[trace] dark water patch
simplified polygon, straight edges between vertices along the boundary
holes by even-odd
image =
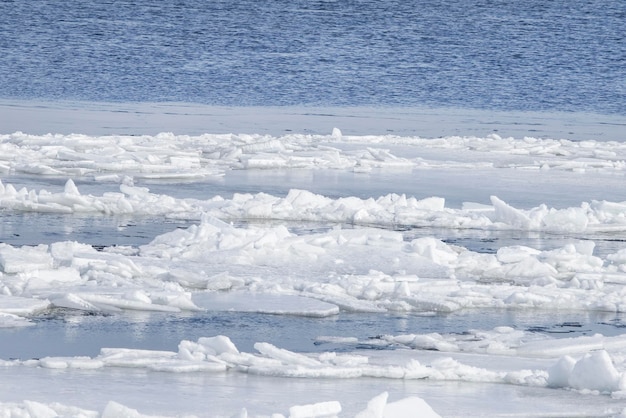
[[[113,246],[136,246],[149,243],[158,235],[180,228],[187,228],[192,222],[168,219],[163,217],[143,216],[136,217],[80,214],[67,214],[22,212],[0,211],[0,242],[15,246],[49,244],[57,242],[70,241],[91,245],[100,250]]]
[[[345,313],[325,318],[233,312],[172,313],[146,313],[142,312],[105,315],[62,309],[56,309],[32,318],[35,326],[22,328],[0,329],[0,359],[24,359],[51,356],[97,356],[102,347],[113,347],[176,351],[180,341],[220,335],[227,335],[241,351],[254,352],[255,342],[268,342],[282,348],[300,352],[343,351],[367,349],[395,349],[393,345],[381,343],[381,336],[406,334],[451,333],[463,334],[473,330],[488,330],[502,326],[560,337],[574,337],[600,333],[606,336],[619,335],[624,332],[626,318],[621,314],[614,313],[506,310],[473,310],[456,312],[448,314],[420,315]],[[353,337],[355,342],[335,341],[333,337],[340,338]],[[317,337],[330,337],[320,341]]]

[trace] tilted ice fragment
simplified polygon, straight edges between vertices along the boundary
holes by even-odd
[[[379,395],[373,398],[369,401],[366,409],[358,413],[354,418],[385,418],[384,412],[387,404],[388,396],[389,396],[388,392],[384,392]]]
[[[33,163],[29,164],[25,164],[15,167],[16,171],[29,174],[34,174],[54,176],[62,175],[63,172],[48,165],[43,164],[39,163]]]
[[[521,261],[508,266],[510,267],[506,270],[505,277],[513,280],[514,281],[518,278],[527,278],[550,277],[555,277],[558,273],[556,269],[550,265],[542,262],[533,257],[529,257]]]
[[[105,363],[98,359],[94,359],[87,357],[77,356],[79,357],[45,357],[39,360],[39,365],[44,368],[55,369],[63,369],[67,368],[80,369],[98,369],[104,367]]]
[[[520,210],[510,206],[495,196],[491,196],[491,201],[495,211],[494,222],[499,222],[524,229],[530,229],[535,226],[528,215],[524,213]]]
[[[326,364],[331,364],[343,367],[357,367],[368,364],[369,360],[368,356],[345,354],[338,355],[338,354],[334,352],[325,352],[319,355],[319,360]],[[332,341],[334,337],[326,337],[326,341]],[[319,342],[324,340],[318,338],[315,340]],[[343,342],[348,342],[344,340]]]
[[[322,365],[322,363],[310,357],[298,353],[275,347],[274,345],[267,343],[255,343],[254,348],[262,354],[268,357],[278,360],[287,365],[299,365],[309,367],[318,367]]]
[[[301,210],[308,208],[319,208],[323,207],[332,203],[332,199],[316,194],[306,190],[296,189],[290,189],[287,195],[283,200],[283,202],[289,202],[292,208],[298,208]]]
[[[56,242],[49,245],[49,251],[54,260],[54,265],[69,267],[76,261],[74,257],[79,257],[97,253],[97,250],[90,245],[67,241],[63,241],[59,242]],[[78,261],[76,265],[81,265]]]
[[[542,218],[542,222],[545,229],[552,231],[569,232],[581,232],[586,230],[589,223],[589,219],[585,210],[581,208],[569,208],[548,213]]]
[[[394,402],[387,403],[384,410],[384,418],[413,418],[417,417],[422,418],[441,418],[441,416],[435,412],[427,402],[420,398],[415,396],[411,396]]]
[[[578,360],[572,369],[569,379],[569,385],[576,389],[582,389],[597,390],[603,392],[610,392],[619,390],[620,375],[616,369],[608,353],[604,349],[586,354],[582,359]]]
[[[334,401],[329,401],[327,402],[323,402],[307,405],[298,405],[289,408],[289,418],[332,418],[337,416],[342,410],[340,402]]]
[[[554,299],[551,297],[529,291],[527,289],[523,291],[513,291],[509,296],[504,299],[504,303],[513,306],[540,307],[547,307],[554,303]]]
[[[136,301],[148,304],[152,304],[153,302],[151,298],[147,295],[145,291],[135,289],[137,290],[132,290],[124,294],[123,298],[127,300],[134,301]]]
[[[39,360],[39,365],[44,368],[51,369],[63,369],[68,368],[68,358],[56,357],[46,357]]]
[[[208,276],[203,272],[198,272],[193,269],[174,269],[161,276],[166,280],[170,280],[179,283],[186,288],[209,290],[213,291],[222,290],[227,290],[242,284],[242,279],[230,276],[228,272],[221,272],[214,275]]]
[[[545,387],[548,376],[548,373],[542,370],[534,370],[522,369],[524,370],[511,371],[506,373],[504,377],[502,378],[503,382],[513,384],[526,386]]]
[[[146,350],[118,348],[101,348],[99,356],[95,359],[103,362],[106,366],[125,367],[146,367],[161,362],[168,362],[176,358],[177,353],[169,351]]]
[[[97,294],[90,294],[84,293],[80,296],[88,302],[104,310],[115,308],[129,310],[139,310],[165,312],[179,312],[182,310],[178,307],[155,304],[143,301],[126,299],[122,296],[117,295]]]
[[[101,414],[100,418],[167,418],[163,416],[145,415],[140,413],[136,410],[123,405],[113,401],[109,401]]]
[[[81,310],[93,312],[97,312],[102,310],[95,305],[94,305],[86,301],[79,296],[70,292],[65,294],[58,294],[50,295],[48,298],[52,304],[57,307],[61,307],[65,308]]]
[[[421,335],[415,335],[413,339],[408,344],[411,348],[426,350],[433,350],[447,352],[454,352],[459,351],[459,346],[452,342],[446,341],[440,334],[434,333],[429,334]]]
[[[22,247],[18,248],[10,246],[6,244],[0,244],[0,267],[4,273],[17,273],[50,268],[53,266],[53,260],[48,250],[48,246],[44,245],[40,245],[35,247]]]
[[[70,179],[68,179],[65,185],[64,189],[64,193],[68,195],[76,195],[76,196],[80,195],[79,191],[74,182]]]
[[[596,245],[594,241],[588,240],[579,240],[573,244],[577,252],[580,254],[588,256],[592,256]]]
[[[20,279],[26,281],[28,290],[32,291],[36,289],[55,289],[59,287],[80,284],[84,282],[77,269],[65,267],[61,267],[57,269],[42,269],[20,273]]]
[[[3,312],[15,315],[24,316],[30,315],[45,310],[50,306],[50,302],[46,299],[36,299],[0,294],[0,312]]]
[[[400,281],[402,282],[397,282],[395,285],[394,292],[394,296],[402,298],[409,297],[411,296],[411,291],[409,285],[406,281]]]
[[[624,218],[624,214],[626,214],[626,202],[618,202],[600,201],[592,200],[590,206],[596,214],[596,216],[600,218],[600,220],[610,220],[622,223],[626,222],[626,218]]]
[[[220,355],[224,353],[239,354],[239,351],[233,342],[228,337],[224,336],[216,336],[214,337],[202,337],[198,340],[198,344],[202,345],[204,347],[212,354],[216,355]]]
[[[447,380],[458,380],[480,382],[501,382],[506,373],[491,370],[462,363],[451,357],[444,358],[438,358],[431,363],[431,367],[436,371],[435,378]]]
[[[428,197],[430,198],[425,198],[415,202],[413,205],[415,209],[427,210],[432,211],[443,211],[445,208],[445,198],[437,197]]]
[[[332,133],[331,135],[332,139],[337,140],[341,140],[342,138],[342,133],[340,129],[335,127],[335,128],[332,129]]]
[[[458,258],[459,254],[455,251],[450,246],[439,240],[431,237],[425,237],[413,240],[410,244],[410,247],[412,251],[440,265],[447,265],[453,262]]]
[[[603,260],[588,253],[593,250],[593,247],[582,245],[568,244],[563,247],[548,251],[542,252],[539,258],[546,263],[555,267],[561,274],[572,273],[583,273],[600,272],[604,264]]]
[[[576,363],[576,360],[570,356],[567,355],[560,358],[553,366],[548,369],[548,375],[547,384],[549,387],[560,388],[564,388],[569,386],[569,380],[573,369]]]
[[[184,340],[180,342],[178,349],[177,358],[184,361],[197,362],[207,362],[220,365],[224,367],[242,363],[242,357],[237,349],[227,336],[221,336],[206,338],[200,338],[197,342],[193,342]]]
[[[309,290],[310,293],[318,299],[329,303],[335,305],[342,310],[350,312],[379,312],[379,313],[388,311],[384,308],[378,305],[378,301],[370,301],[359,299],[353,296],[345,294],[345,290],[343,288],[334,285],[324,286],[313,285]]]
[[[24,405],[26,409],[28,414],[26,417],[35,418],[54,418],[59,416],[56,411],[44,404],[38,402],[32,401],[24,401]]]
[[[458,303],[453,300],[427,300],[423,299],[418,296],[404,298],[403,300],[412,306],[416,311],[423,312],[431,312],[448,313],[456,311],[461,309],[462,305]]]
[[[14,186],[11,184],[7,184],[3,189],[3,193],[5,196],[3,197],[15,197],[18,193]]]
[[[179,343],[177,357],[182,360],[198,362],[206,360],[206,350],[201,346],[197,343],[185,340],[184,340]]]
[[[522,261],[530,256],[534,256],[539,255],[541,251],[528,247],[524,246],[511,246],[507,247],[503,247],[498,249],[497,253],[497,259],[502,263],[513,263]]]
[[[33,326],[36,324],[23,317],[3,312],[1,312],[1,306],[0,309],[0,328],[12,328],[29,326]]]
[[[168,306],[182,310],[189,311],[203,311],[203,309],[197,306],[191,299],[192,295],[190,292],[183,292],[155,291],[150,293],[150,298],[154,304]]]
[[[145,187],[138,187],[133,185],[129,185],[125,183],[121,183],[119,187],[120,191],[126,195],[130,197],[145,198],[149,197],[150,193],[149,189]]]

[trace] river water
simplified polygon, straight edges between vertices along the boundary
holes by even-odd
[[[479,0],[420,1],[332,0],[221,1],[183,0],[166,4],[147,1],[85,1],[78,5],[60,0],[44,0],[36,2],[1,1],[2,31],[0,77],[0,98],[132,102],[189,102],[231,106],[315,105],[364,106],[418,106],[474,108],[497,110],[581,111],[605,114],[623,114],[626,104],[626,45],[623,28],[626,9],[624,2],[586,1],[583,5],[565,0],[552,1],[534,0],[522,2]]]

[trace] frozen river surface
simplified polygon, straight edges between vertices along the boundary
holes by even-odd
[[[626,307],[626,160],[624,2],[526,1],[274,1],[80,2],[45,0],[34,2],[1,2],[0,77],[0,416],[13,418],[88,417],[311,417],[626,416],[626,338],[622,332]]]
[[[295,416],[353,416],[364,410],[403,414],[416,410],[443,416],[572,416],[574,409],[582,416],[616,416],[625,408],[624,284],[626,280],[624,177],[626,146],[615,138],[585,139],[587,126],[575,140],[551,138],[567,138],[567,122],[554,116],[542,137],[505,137],[490,130],[483,135],[422,137],[389,122],[390,129],[404,134],[358,133],[360,124],[335,114],[327,122],[345,123],[345,130],[329,128],[326,133],[283,132],[270,122],[264,134],[114,135],[95,125],[94,133],[37,135],[18,132],[1,136],[0,304],[2,391],[0,410],[35,415],[117,416],[121,414],[231,416],[244,408],[254,417],[278,413]],[[62,132],[79,131],[82,119],[71,111]],[[123,126],[134,114],[107,115],[111,125]],[[24,116],[29,108],[11,102],[5,108]],[[226,113],[219,117],[227,130],[237,115]],[[318,116],[298,114],[304,126]],[[187,121],[191,130],[200,129],[179,113],[178,124]],[[481,115],[468,124],[479,130]],[[281,396],[287,383],[291,396]]]

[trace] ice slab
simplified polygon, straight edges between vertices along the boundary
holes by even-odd
[[[588,138],[585,142],[562,139],[523,137],[502,137],[496,134],[473,136],[449,136],[434,138],[421,136],[375,135],[344,135],[337,129],[329,128],[326,134],[316,135],[293,133],[277,136],[259,134],[205,133],[193,136],[162,132],[151,135],[124,135],[92,136],[84,134],[57,134],[35,135],[19,131],[9,134],[0,134],[0,172],[26,175],[60,176],[119,182],[128,176],[147,180],[194,181],[221,176],[228,170],[327,169],[364,173],[368,173],[375,169],[385,171],[443,168],[449,169],[504,168],[521,170],[621,174],[625,169],[626,147],[623,142],[613,141],[603,142]],[[86,201],[75,195],[75,206],[82,206]],[[31,202],[32,209],[39,209],[37,202]]]
[[[457,229],[544,231],[559,233],[622,232],[626,229],[626,202],[593,201],[581,203],[579,207],[552,208],[544,204],[530,209],[515,208],[495,196],[491,196],[491,206],[467,203],[460,209],[446,207],[444,198],[432,196],[420,199],[402,194],[393,193],[378,197],[365,199],[354,196],[333,198],[298,189],[290,189],[285,197],[275,196],[265,193],[235,193],[230,200],[218,195],[210,199],[176,198],[168,195],[152,193],[148,188],[121,184],[119,193],[105,193],[99,196],[81,194],[73,181],[68,179],[63,192],[51,193],[47,191],[22,188],[18,191],[13,185],[0,182],[0,208],[21,212],[51,212],[65,214],[160,216],[173,219],[197,220],[210,217],[226,221],[259,220],[274,221],[337,223],[393,228],[402,227],[423,227]],[[38,256],[36,247],[28,259],[19,258],[9,249],[0,246],[0,267],[7,273],[48,267],[51,259]]]
[[[35,324],[23,317],[3,312],[0,312],[0,328],[14,328],[28,326],[32,326]]]
[[[0,312],[22,316],[31,315],[46,309],[50,306],[50,302],[47,300],[41,300],[39,299],[4,295],[0,294]]]
[[[325,317],[335,315],[339,313],[339,309],[336,305],[315,299],[293,295],[258,293],[232,292],[227,293],[215,292],[207,292],[203,293],[195,293],[192,298],[193,302],[199,307],[212,311],[254,312],[258,313],[318,317]]]

